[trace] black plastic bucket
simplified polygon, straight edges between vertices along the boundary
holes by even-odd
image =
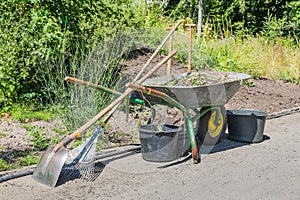
[[[172,161],[180,157],[188,150],[189,146],[189,138],[188,134],[183,132],[183,127],[179,127],[170,125],[161,125],[161,131],[158,127],[158,125],[152,124],[148,124],[140,127],[139,129],[141,145],[142,158],[147,161],[158,162],[167,162]]]
[[[229,135],[229,139],[241,142],[253,143],[257,143],[262,141],[263,139],[263,135],[264,129],[267,113],[263,111],[248,109],[240,109],[238,110],[227,110],[228,129]]]

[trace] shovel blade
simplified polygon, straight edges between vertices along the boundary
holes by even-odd
[[[60,173],[67,157],[67,149],[64,147],[60,148],[55,154],[53,151],[54,146],[49,148],[48,148],[35,169],[33,175],[33,179],[41,183],[50,187],[55,187],[57,183]]]

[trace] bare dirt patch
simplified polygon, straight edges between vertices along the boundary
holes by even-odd
[[[228,109],[245,108],[249,108],[263,110],[270,114],[275,112],[279,112],[283,110],[291,109],[300,106],[300,86],[295,84],[290,83],[279,80],[273,80],[262,78],[257,80],[253,80],[254,86],[244,85],[239,90],[228,103],[227,106]]]

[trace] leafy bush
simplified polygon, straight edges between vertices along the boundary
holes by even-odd
[[[232,29],[235,35],[241,31],[247,31],[248,34],[255,35],[263,31],[267,31],[265,26],[268,21],[273,23],[271,29],[274,34],[274,26],[276,26],[276,33],[281,34],[281,36],[294,36],[295,33],[299,38],[300,34],[299,24],[300,8],[299,10],[300,5],[299,1],[287,0],[289,1],[281,0],[276,0],[272,1],[266,0],[257,1],[225,0],[213,0],[209,1],[203,1],[203,19],[205,25],[215,25],[222,24],[227,20],[229,20]],[[197,22],[198,18],[199,1],[195,0],[175,0],[169,2],[168,6],[165,9],[165,13],[175,19],[180,19],[188,17],[193,19],[194,22]],[[279,24],[274,24],[275,22]]]
[[[6,170],[9,169],[9,165],[4,159],[0,158],[0,171]]]
[[[36,156],[32,154],[34,153],[30,152],[29,154],[24,157],[19,158],[19,162],[21,166],[29,166],[35,164],[37,164],[40,160],[40,156]]]
[[[120,31],[140,26],[144,23],[144,19],[140,17],[143,10],[138,6],[134,6],[130,0],[123,1],[115,0],[110,1],[106,0],[94,0],[90,1],[72,0],[61,1],[49,0],[12,0],[8,1],[1,1],[0,6],[0,43],[1,47],[0,52],[0,107],[7,108],[20,99],[30,101],[37,98],[41,90],[41,84],[38,80],[39,76],[44,73],[46,67],[44,63],[63,63],[66,71],[68,71],[70,66],[70,59],[81,55],[75,55],[77,48],[81,48],[84,53],[88,52],[102,40]],[[56,70],[51,72],[55,74]]]

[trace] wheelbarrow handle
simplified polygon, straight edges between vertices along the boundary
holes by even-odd
[[[139,92],[148,93],[152,90],[149,88],[145,88],[147,87],[142,86],[132,83],[128,83],[127,82],[126,87],[128,87]]]
[[[193,161],[195,164],[199,162],[198,148],[197,145],[196,138],[194,132],[193,124],[192,123],[192,119],[187,109],[181,104],[172,98],[168,95],[160,91],[158,91],[154,89],[138,85],[138,84],[129,83],[125,85],[134,90],[145,93],[151,95],[155,96],[162,99],[171,105],[177,108],[183,112],[183,114],[187,121],[187,127],[190,137],[190,145],[191,143]]]
[[[64,80],[68,82],[73,83],[84,86],[90,88],[92,88],[98,90],[104,91],[117,96],[121,96],[122,94],[122,93],[116,90],[112,89],[109,88],[101,85],[96,84],[82,80],[72,77],[66,77]],[[130,101],[131,101],[138,104],[148,106],[146,107],[150,107],[150,105],[148,103],[143,101],[143,100],[130,96]]]
[[[105,92],[107,92],[111,94],[114,94],[118,96],[122,95],[122,93],[117,91],[104,86],[92,83],[82,80],[72,77],[66,77],[64,80],[68,82],[74,83],[80,85],[81,85],[92,88],[99,90],[101,90]]]

